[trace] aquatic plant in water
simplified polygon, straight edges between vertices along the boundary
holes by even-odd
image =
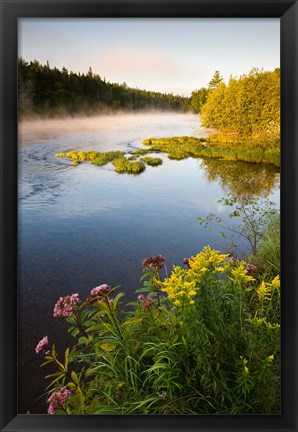
[[[158,158],[149,157],[145,157],[140,159],[144,162],[148,165],[153,166],[158,166],[162,164],[162,159]]]
[[[73,159],[72,165],[75,166],[84,161],[88,161],[92,164],[99,166],[103,166],[110,162],[112,162],[115,167],[115,171],[119,173],[139,174],[145,170],[145,165],[142,161],[132,162],[124,157],[125,152],[119,151],[111,151],[102,153],[94,151],[80,152],[70,151],[63,153],[58,153],[54,156],[59,157],[64,157],[68,158]]]
[[[151,153],[153,152],[149,149],[136,149],[138,150],[134,150],[131,154],[137,156],[142,155],[146,155],[150,153]]]
[[[119,173],[139,174],[145,170],[145,165],[142,161],[132,162],[127,159],[123,157],[120,158],[114,159],[112,163],[115,167],[115,171]]]

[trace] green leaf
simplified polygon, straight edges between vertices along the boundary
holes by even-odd
[[[81,345],[88,345],[90,341],[89,339],[84,336],[80,337],[78,340],[78,344]],[[92,336],[91,337],[92,339]]]
[[[121,292],[114,298],[113,302],[113,306],[114,310],[115,310],[120,299],[121,298],[126,294],[122,292]]]
[[[73,397],[73,401],[75,404],[75,413],[78,414],[84,414],[85,398],[80,388],[78,386],[75,396]]]
[[[74,383],[78,386],[79,386],[79,379],[77,375],[73,370],[71,373],[71,378]]]
[[[126,321],[122,324],[123,327],[126,326],[137,324],[142,322],[146,317],[140,317],[142,318],[138,318],[130,319]]]
[[[101,349],[105,351],[110,352],[114,350],[116,348],[117,344],[112,342],[107,342],[99,345]]]
[[[69,369],[68,368],[69,358],[69,348],[67,348],[65,352],[65,370]]]
[[[88,315],[89,313],[89,310],[84,310],[81,314],[81,322],[82,324]]]
[[[45,376],[46,379],[59,376],[60,378],[60,376],[62,377],[65,375],[60,372],[55,372],[57,373],[53,373]]]
[[[47,386],[46,390],[47,390],[53,387],[53,385],[61,379],[65,378],[64,377],[62,374],[61,376],[59,376],[56,378]]]
[[[100,402],[98,398],[96,397],[95,396],[91,403],[87,411],[87,414],[95,414],[98,409],[100,408]]]

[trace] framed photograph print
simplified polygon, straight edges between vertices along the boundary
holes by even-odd
[[[297,431],[297,174],[297,29],[298,7],[295,1],[89,1],[21,1],[1,0],[1,403],[1,431],[236,431]]]

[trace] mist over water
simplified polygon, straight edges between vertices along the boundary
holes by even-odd
[[[58,351],[62,355],[65,348],[72,340],[65,330],[61,321],[53,318],[53,307],[58,297],[78,292],[81,299],[85,299],[93,287],[103,283],[113,286],[121,285],[121,290],[125,292],[124,303],[135,299],[135,290],[140,287],[141,263],[144,257],[161,254],[166,258],[168,269],[174,264],[181,265],[183,258],[198,253],[206,243],[220,250],[218,230],[214,229],[211,233],[199,225],[195,217],[206,215],[210,211],[227,218],[227,211],[216,202],[230,191],[237,194],[247,193],[266,196],[279,203],[279,178],[276,170],[255,164],[239,164],[217,160],[188,159],[180,161],[169,160],[165,154],[158,154],[163,160],[163,166],[149,167],[140,175],[117,174],[111,164],[101,167],[85,163],[73,168],[69,160],[55,157],[56,153],[71,150],[95,150],[99,151],[120,150],[129,152],[142,147],[142,140],[151,137],[163,137],[187,135],[204,136],[198,117],[192,114],[158,113],[132,114],[103,115],[96,117],[55,119],[22,121],[19,126],[19,275],[19,412],[45,413],[45,397],[37,400],[44,392],[47,383],[44,379],[45,372],[51,372],[40,368],[41,359],[35,353],[35,346],[43,336],[48,335],[50,344],[55,343]]]
[[[39,119],[33,118],[20,121],[19,126],[19,140],[22,144],[37,140],[55,138],[62,135],[72,134],[76,132],[92,132],[103,133],[107,131],[111,133],[120,129],[128,131],[132,128],[148,128],[148,126],[153,125],[157,122],[162,127],[166,129],[175,121],[178,123],[191,124],[191,129],[198,129],[201,133],[200,125],[198,117],[191,114],[172,113],[153,111],[149,111],[136,114],[119,113],[90,116],[63,117],[52,119]]]

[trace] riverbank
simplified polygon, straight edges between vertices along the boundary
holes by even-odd
[[[159,151],[167,153],[170,159],[180,160],[188,157],[192,157],[196,158],[201,157],[218,158],[233,161],[240,161],[252,163],[259,163],[272,165],[276,167],[280,167],[280,149],[278,140],[271,140],[264,138],[257,138],[239,137],[223,136],[214,134],[206,138],[197,138],[184,136],[182,137],[160,138],[162,139],[151,138],[143,140],[143,144],[150,147],[150,151]]]

